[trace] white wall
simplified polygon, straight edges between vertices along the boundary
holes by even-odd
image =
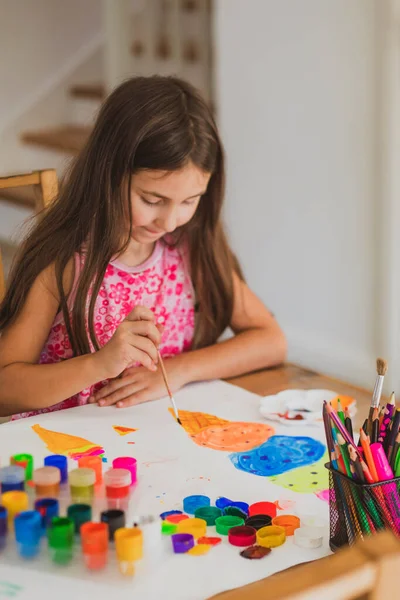
[[[288,336],[292,360],[368,387],[374,385],[377,345],[376,294],[377,190],[375,162],[377,37],[374,0],[215,0],[215,50],[217,103],[219,119],[228,159],[228,182],[226,215],[233,245],[240,257],[250,284],[277,316]]]

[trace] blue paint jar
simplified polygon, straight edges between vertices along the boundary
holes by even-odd
[[[209,496],[199,495],[191,495],[193,496],[188,496],[183,499],[183,508],[184,512],[190,514],[194,514],[198,508],[205,507],[209,507],[211,503]]]
[[[68,467],[67,460],[66,456],[55,454],[51,455],[45,457],[44,461],[44,465],[47,466],[57,467],[60,470],[61,476],[60,484],[67,482],[68,478]]]
[[[33,558],[40,552],[40,542],[42,535],[42,518],[38,511],[24,511],[16,515],[14,522],[15,535],[17,544],[17,550],[21,557],[26,558]]]
[[[23,467],[13,465],[11,466],[7,466],[0,469],[0,476],[1,492],[3,493],[16,490],[20,491],[24,491],[25,487],[25,471]]]

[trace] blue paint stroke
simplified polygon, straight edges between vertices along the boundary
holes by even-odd
[[[326,449],[322,443],[312,438],[303,436],[272,436],[262,445],[249,451],[230,454],[229,458],[236,468],[245,472],[261,476],[275,476],[294,469],[312,464],[317,461],[323,456]]]

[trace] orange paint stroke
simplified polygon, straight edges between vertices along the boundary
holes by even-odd
[[[33,431],[39,436],[46,445],[50,452],[57,454],[64,454],[75,460],[77,460],[85,456],[92,456],[104,454],[104,449],[101,447],[83,438],[64,433],[48,430],[37,424],[32,426]]]
[[[264,423],[235,422],[220,418],[206,413],[186,411],[179,411],[179,417],[185,430],[190,436],[196,444],[217,450],[226,451],[245,451],[259,446],[275,433],[273,428],[269,425]],[[172,409],[169,408],[171,414],[174,416]]]
[[[137,431],[137,429],[133,428],[126,427],[122,426],[114,425],[112,427],[120,436],[124,436],[130,433]]]

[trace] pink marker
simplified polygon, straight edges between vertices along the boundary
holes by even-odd
[[[383,484],[380,488],[383,494],[391,516],[394,522],[397,532],[400,533],[400,500],[396,483],[390,483],[386,484]],[[371,452],[376,468],[379,481],[384,482],[394,478],[393,472],[389,464],[385,453],[382,444],[378,442],[370,445]]]

